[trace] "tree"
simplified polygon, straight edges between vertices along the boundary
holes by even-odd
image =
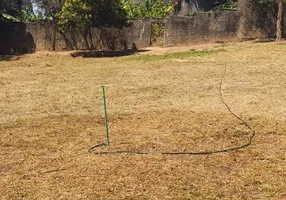
[[[1,0],[0,3],[0,14],[3,18],[3,14],[5,14],[9,15],[13,17],[17,17],[20,16],[21,12],[22,4],[23,4],[22,0]]]
[[[6,19],[11,19],[14,21],[25,21],[28,16],[26,15],[30,15],[32,12],[32,4],[30,0],[1,0],[0,3],[0,22],[2,17],[2,20],[4,20],[4,15]]]
[[[276,36],[276,41],[281,41],[283,36],[283,21],[284,5],[284,0],[279,0],[278,5],[277,23],[276,25],[277,29]]]
[[[64,35],[63,33],[65,29],[79,28],[82,34],[85,41],[86,48],[88,49],[92,49],[93,47],[91,34],[91,30],[90,28],[92,24],[92,13],[93,7],[92,7],[86,3],[88,2],[81,0],[66,0],[62,8],[62,9],[56,16],[58,20],[58,25],[60,29],[59,31]],[[87,38],[88,33],[89,34],[91,42],[90,46]]]
[[[89,6],[85,1],[79,0],[66,0],[63,6],[61,11],[57,14],[58,24],[60,27],[65,28],[76,28],[76,27],[80,28],[84,28],[91,25],[91,17],[92,7]]]
[[[121,0],[66,0],[62,7],[61,11],[56,14],[55,18],[59,27],[59,31],[63,34],[65,29],[70,29],[76,28],[81,31],[86,45],[86,49],[92,49],[93,45],[91,33],[91,27],[112,27],[121,28],[127,24],[127,15],[121,3]],[[90,45],[88,39],[89,35]]]
[[[50,21],[53,25],[52,42],[52,50],[55,50],[56,48],[56,41],[57,25],[58,21],[57,17],[58,13],[62,10],[63,5],[65,1],[66,0],[31,0],[32,2],[36,4],[38,8],[44,16],[44,18]]]
[[[47,19],[55,20],[55,17],[61,10],[65,1],[66,0],[30,0],[37,5],[38,9],[42,11]]]
[[[91,13],[92,19],[92,26],[95,27],[112,27],[121,28],[124,26],[128,24],[127,21],[127,14],[125,9],[123,8],[121,0],[86,0],[89,6],[93,8]]]

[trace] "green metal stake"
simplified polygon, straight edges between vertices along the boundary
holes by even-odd
[[[108,146],[109,146],[110,142],[109,141],[109,133],[108,124],[107,109],[106,101],[105,88],[106,86],[105,85],[101,85],[102,90],[102,94],[104,106],[104,119],[106,130],[106,140],[105,145]]]

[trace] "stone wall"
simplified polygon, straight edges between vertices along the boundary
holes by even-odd
[[[261,38],[276,38],[276,22],[277,18],[278,6],[276,1],[270,1],[262,2],[251,0],[239,0],[238,3],[238,9],[240,10],[241,16],[239,23],[238,37],[240,41]],[[284,11],[284,15],[283,19],[285,25],[286,22],[286,7]],[[286,27],[284,24],[284,38],[286,35]]]
[[[144,20],[137,20],[133,22],[130,26],[122,29],[108,28],[101,28],[103,29],[94,28],[83,30],[76,29],[63,31],[57,30],[55,34],[56,38],[55,46],[56,50],[86,49],[92,48],[96,50],[119,50],[128,49],[132,48],[135,44],[137,48],[147,47],[150,46],[151,28],[151,21],[149,18]],[[53,43],[53,33],[55,29],[52,24],[27,24],[27,31],[29,31],[33,37],[36,44],[37,50],[51,50]]]
[[[233,41],[237,40],[237,33],[239,22],[240,16],[239,12],[235,11],[224,11],[217,13],[196,13],[191,17],[170,17],[165,26],[164,43],[165,46],[176,45],[184,45],[197,43],[208,42],[222,42]]]
[[[24,24],[20,23],[6,24],[0,24],[0,54],[12,54],[33,52],[36,50],[51,50],[54,43],[56,50],[60,51],[65,50],[77,49],[82,50],[91,48],[97,50],[126,50],[134,47],[134,44],[137,48],[148,47],[151,45],[174,46],[204,43],[238,41],[247,39],[266,38],[273,38],[276,34],[276,26],[275,7],[271,9],[257,10],[255,5],[249,1],[244,1],[244,4],[240,4],[241,11],[202,12],[194,13],[192,17],[179,16],[175,16],[164,19],[152,19],[136,20],[131,23],[130,26],[122,29],[108,28],[102,29],[94,28],[83,30],[78,29],[62,31],[58,30],[51,24]],[[164,30],[157,43],[152,32],[152,28],[155,23],[163,24]],[[286,32],[286,26],[284,26],[284,35]],[[284,15],[284,22],[286,22],[286,15]]]
[[[162,46],[183,45],[206,42],[225,42],[237,40],[237,33],[240,14],[235,11],[225,11],[217,13],[196,13],[191,17],[175,16],[164,19],[152,19],[136,20],[132,22],[131,26],[121,29],[110,28],[106,29],[91,28],[90,30],[80,30],[76,29],[69,31],[56,31],[56,50],[85,49],[92,48],[96,50],[118,50],[131,49],[134,45],[138,48],[147,47],[151,46],[152,30],[152,23],[157,23],[159,22],[165,24]],[[27,31],[31,33],[35,41],[37,50],[51,50],[53,41],[52,38],[54,29],[51,24],[27,24]]]

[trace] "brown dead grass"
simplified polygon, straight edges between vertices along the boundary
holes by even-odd
[[[162,54],[180,51],[177,48],[151,51],[143,54],[117,58],[72,58],[66,53],[59,54],[42,52],[36,54],[23,56],[7,61],[0,61],[0,188],[1,199],[282,199],[286,199],[286,157],[285,153],[286,143],[286,89],[285,44],[266,43],[262,44],[244,43],[224,46],[207,46],[202,49],[211,49],[214,53],[205,53],[194,56],[185,53],[165,56],[151,57],[147,54]],[[245,143],[251,133],[236,119],[227,110],[220,101],[218,92],[219,84],[225,65],[227,69],[223,82],[223,92],[224,98],[234,112],[246,120],[257,133],[250,147],[233,152],[202,156],[132,155],[94,155],[87,152],[91,146],[105,141],[100,88],[99,84],[111,84],[107,91],[111,146],[106,149],[95,150],[174,151],[192,151],[213,150],[231,147]],[[184,47],[184,51],[195,47]]]

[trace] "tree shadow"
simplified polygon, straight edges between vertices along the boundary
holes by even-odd
[[[27,24],[22,23],[11,22],[7,23],[0,23],[0,55],[18,55],[35,52],[36,48],[36,43],[35,45],[34,39],[31,33],[27,32],[26,25]],[[9,57],[2,56],[1,60],[2,59],[8,59],[9,61]]]
[[[132,55],[136,53],[150,51],[148,50],[141,50],[133,49],[129,49],[127,50],[120,50],[116,51],[116,50],[111,51],[107,50],[97,51],[81,51],[73,53],[71,53],[71,56],[74,57],[94,58],[101,57],[119,57]]]
[[[0,62],[3,61],[18,60],[20,59],[20,57],[16,55],[0,55]]]
[[[254,43],[267,43],[274,42],[277,40],[274,38],[260,38],[256,40],[255,39]]]

